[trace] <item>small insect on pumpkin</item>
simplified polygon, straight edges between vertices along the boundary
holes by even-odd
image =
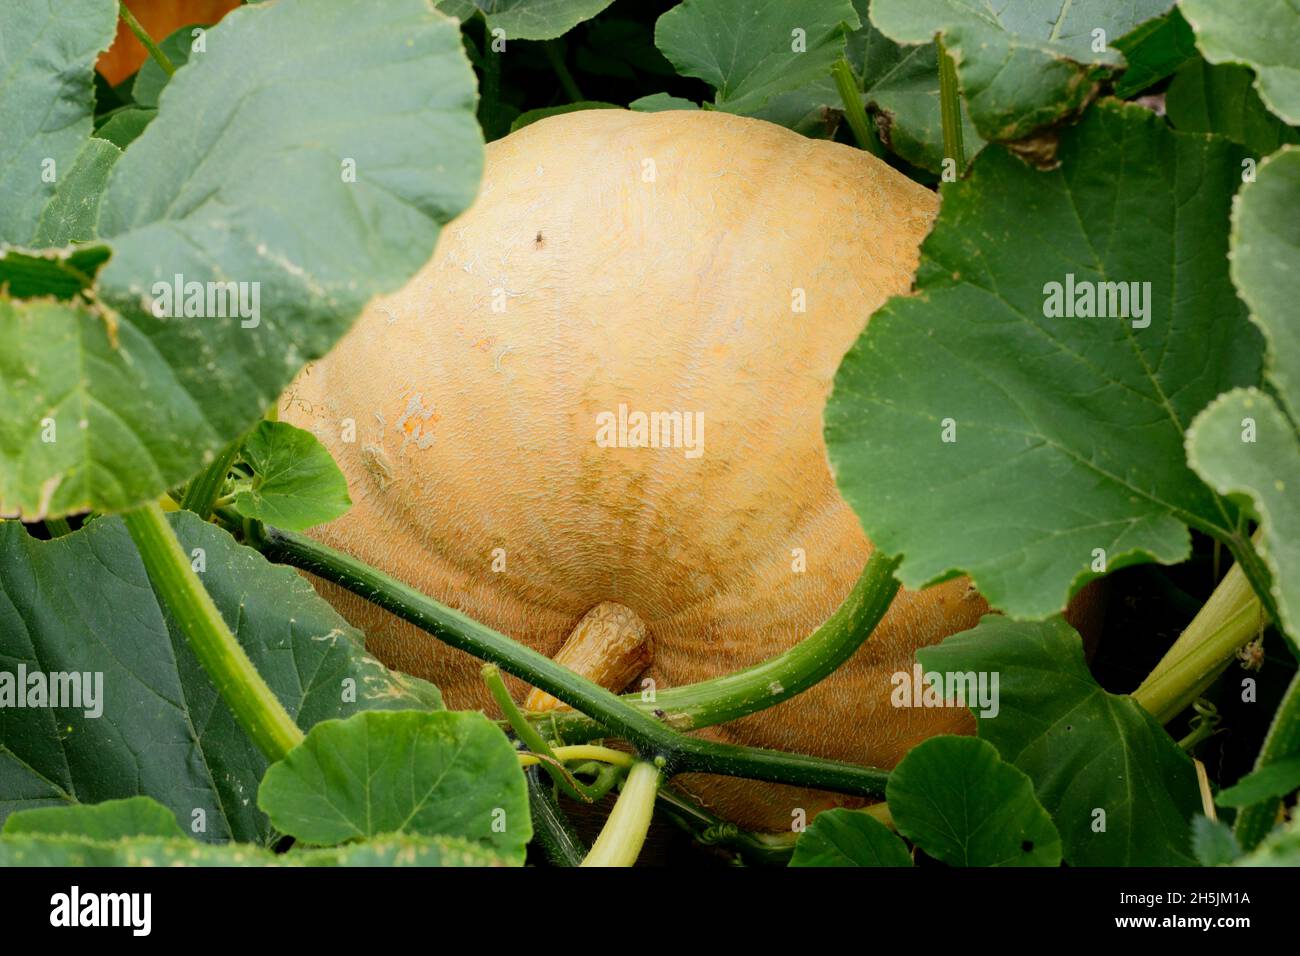
[[[885,299],[909,291],[922,240],[936,212],[936,195],[865,152],[725,113],[599,110],[550,117],[489,145],[482,189],[475,205],[442,233],[434,259],[398,293],[375,302],[330,356],[308,368],[286,395],[282,417],[319,434],[348,476],[354,508],[313,534],[612,688],[677,686],[736,671],[790,648],[836,610],[857,579],[872,548],[832,479],[822,434],[822,410],[841,358]],[[918,593],[902,591],[870,640],[828,680],[773,708],[703,733],[714,738],[888,767],[928,735],[974,728],[966,709],[893,707],[891,677],[912,670],[914,650],[976,624],[988,605],[959,578]],[[492,709],[475,660],[350,594],[319,584],[387,664],[437,682],[451,707]],[[789,830],[792,813],[851,803],[844,796],[695,774],[675,781],[724,816],[750,828]],[[530,707],[555,706],[546,695],[532,694]],[[348,419],[356,423],[356,441],[341,440]]]

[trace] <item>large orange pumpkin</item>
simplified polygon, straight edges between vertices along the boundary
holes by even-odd
[[[645,675],[666,688],[725,674],[779,653],[807,635],[837,608],[858,577],[871,547],[831,476],[822,434],[822,410],[839,361],[884,299],[909,290],[920,244],[936,212],[936,195],[865,152],[803,137],[766,122],[715,112],[638,113],[605,109],[551,117],[489,145],[481,193],[473,208],[444,230],[433,259],[401,292],[375,301],[330,356],[306,369],[282,401],[282,418],[317,432],[348,475],[354,507],[313,534],[545,653],[555,654],[588,611],[608,601],[629,610],[647,635]],[[972,729],[968,711],[891,707],[892,675],[912,669],[914,649],[973,626],[988,607],[963,579],[899,596],[874,637],[828,680],[776,707],[703,733],[722,739],[888,767],[928,735]],[[388,664],[437,682],[451,707],[490,707],[476,661],[346,592],[322,583],[322,592],[369,635],[370,647]],[[677,781],[717,811],[751,828],[788,829],[793,815],[847,802],[840,796],[732,779],[692,776]],[[616,424],[637,412],[677,412],[703,428],[701,446],[636,447]]]

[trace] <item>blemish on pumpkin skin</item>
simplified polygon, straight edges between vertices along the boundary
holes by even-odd
[[[393,481],[392,469],[386,456],[382,449],[374,445],[367,444],[362,447],[361,454],[362,462],[365,469],[381,490],[385,490]]]

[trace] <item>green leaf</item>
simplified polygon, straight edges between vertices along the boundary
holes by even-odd
[[[241,456],[254,472],[252,486],[236,493],[233,506],[241,515],[289,530],[303,530],[329,521],[346,513],[351,504],[346,479],[328,451],[312,433],[286,423],[262,421],[244,442]]]
[[[140,403],[136,390],[140,381],[167,382],[171,372],[152,350],[142,351],[129,366],[119,346],[122,329],[115,312],[79,301],[11,300],[0,294],[0,336],[8,344],[0,357],[0,401],[7,412],[0,419],[0,514],[22,513],[34,519],[69,510],[59,502],[87,503],[108,498],[144,500],[156,493],[162,477],[146,464],[164,453],[156,443],[172,440],[174,413]],[[55,295],[74,295],[88,280],[84,273],[54,251],[45,262],[52,271],[40,277],[40,283]],[[25,284],[14,284],[16,291],[32,291]],[[13,254],[2,265],[19,261]],[[161,424],[163,435],[150,434]]]
[[[238,866],[291,866],[324,867],[365,866],[471,867],[508,865],[504,859],[479,845],[452,837],[388,838],[343,847],[275,854],[252,844],[202,844],[185,838],[131,837],[110,842],[84,838],[38,835],[0,838],[0,866],[113,867]]]
[[[632,110],[644,112],[652,112],[676,110],[696,110],[701,109],[699,105],[690,100],[670,95],[664,92],[660,92],[638,98],[629,103],[628,108]]]
[[[463,21],[470,18],[476,9],[484,13],[489,31],[504,30],[506,40],[546,40],[561,36],[579,24],[597,15],[611,4],[613,0],[439,0],[438,9]]]
[[[68,836],[103,841],[142,836],[164,838],[185,838],[172,810],[148,797],[138,796],[95,804],[40,808],[17,812],[7,817],[2,832],[5,837],[20,835]]]
[[[1296,319],[1296,303],[1300,301],[1300,272],[1294,267],[1300,256],[1300,217],[1297,213],[1297,199],[1300,195],[1300,148],[1288,146],[1259,164],[1255,181],[1244,186],[1234,210],[1231,258],[1232,278],[1241,296],[1250,308],[1251,319],[1260,327],[1267,342],[1266,374],[1294,422],[1300,422],[1300,323]]]
[[[33,243],[37,247],[67,246],[75,242],[85,242],[94,238],[100,200],[109,174],[122,152],[119,148],[107,140],[93,137],[86,142],[71,168],[62,179],[54,195],[42,211]],[[16,290],[10,289],[14,295],[21,294]]]
[[[1193,763],[1156,721],[1128,696],[1107,693],[1090,677],[1079,636],[1060,618],[1040,623],[1017,622],[990,614],[976,627],[916,653],[928,673],[997,673],[997,715],[983,716],[975,707],[979,737],[994,745],[1002,757],[1030,776],[1042,805],[1050,812],[1060,832],[1066,861],[1072,865],[1147,866],[1191,865],[1188,822],[1201,806]]]
[[[1270,109],[1289,124],[1300,125],[1300,69],[1296,68],[1295,51],[1300,44],[1300,19],[1292,0],[1254,0],[1247,10],[1234,4],[1224,4],[1219,0],[1179,0],[1180,10],[1195,32],[1197,45],[1206,59],[1213,63],[1233,62],[1247,65],[1255,71],[1257,88],[1261,98]]]
[[[1083,110],[1096,94],[1100,82],[1123,65],[1123,58],[1109,44],[1169,9],[1172,0],[1075,0],[1071,3],[1043,0],[992,6],[980,0],[873,0],[870,19],[880,31],[900,44],[925,44],[938,37],[955,60],[960,86],[976,130],[988,141],[1015,141]],[[1105,31],[1098,51],[1095,30]]]
[[[170,839],[153,836],[130,837],[109,842],[76,837],[37,835],[0,838],[0,867],[167,867],[186,866],[219,867],[273,865],[279,860],[273,853],[251,844],[204,844],[183,837]]]
[[[474,0],[435,0],[435,7],[442,12],[463,22],[470,19],[479,13],[479,9]]]
[[[997,750],[986,741],[968,737],[942,736],[929,739],[913,748],[889,775],[886,800],[899,831],[929,855],[953,866],[1057,866],[1061,861],[1061,840],[1046,810],[1038,803],[1029,777],[1000,758]]]
[[[157,108],[162,90],[168,85],[170,77],[151,55],[144,61],[134,79],[132,86],[132,99],[140,106]],[[194,40],[192,32],[195,28],[207,29],[211,25],[194,23],[177,29],[158,44],[160,48],[177,70],[186,64],[190,57]]]
[[[793,867],[876,867],[913,866],[911,855],[905,843],[885,826],[864,812],[833,808],[817,815],[810,828],[799,837],[789,865]]]
[[[896,43],[882,33],[869,21],[866,0],[855,0],[862,26],[851,34],[848,41],[848,57],[855,70],[861,75],[864,91],[864,103],[873,118],[881,141],[895,153],[913,165],[937,173],[942,172],[943,151],[937,53],[935,45],[911,46]],[[971,122],[964,100],[961,105],[964,150],[967,167],[985,144]]]
[[[1244,776],[1233,786],[1220,791],[1214,802],[1219,806],[1230,807],[1245,807],[1270,799],[1284,797],[1300,789],[1300,756],[1292,756],[1267,765]]]
[[[280,831],[308,844],[328,845],[393,833],[463,837],[480,843],[521,865],[531,832],[525,780],[516,753],[502,731],[480,713],[458,712],[362,713],[348,720],[323,723],[309,732],[305,741],[267,771],[258,793],[258,803]]]
[[[530,110],[520,115],[514,119],[510,126],[510,132],[514,132],[539,120],[553,116],[572,112],[596,109],[624,109],[617,104],[593,101],[582,101],[563,105]]]
[[[60,300],[72,299],[93,285],[95,275],[109,257],[110,251],[105,245],[57,249],[27,250],[14,248],[0,249],[0,302],[9,303],[9,294],[21,298],[49,297]],[[6,339],[10,346],[10,355],[17,355],[21,346],[13,339]],[[0,482],[0,514],[4,514],[4,484]],[[20,301],[12,306],[15,315],[29,307]],[[0,477],[6,464],[0,459]],[[16,318],[12,315],[3,321],[14,322]],[[0,311],[6,310],[8,306],[0,305]],[[33,351],[40,351],[39,342]],[[24,377],[19,375],[14,382]]]
[[[598,76],[611,76],[640,83],[653,82],[653,77],[674,77],[675,70],[654,45],[653,29],[651,25],[632,20],[610,17],[597,20],[584,30],[584,36],[575,56],[576,67],[583,72]],[[649,74],[645,79],[640,74]]]
[[[1098,573],[1141,560],[1181,561],[1191,550],[1187,524],[1227,540],[1235,533],[1235,514],[1184,464],[1183,433],[1194,415],[1224,389],[1258,380],[1260,340],[1246,319],[1227,274],[1227,224],[1232,191],[1239,182],[1241,151],[1228,143],[1170,132],[1151,111],[1112,102],[1100,105],[1060,138],[1058,170],[1035,172],[1004,149],[985,148],[967,180],[944,185],[940,216],[922,248],[916,296],[889,299],[842,361],[825,413],[825,437],[840,489],[876,546],[903,557],[898,576],[911,589],[966,571],[992,605],[1019,617],[1043,618],[1064,608],[1069,594]],[[1117,282],[1140,295],[1106,308],[1130,317],[1054,316],[1070,282]]]
[[[1236,860],[1234,865],[1249,867],[1300,867],[1300,816],[1296,816],[1287,824],[1277,828],[1249,854]]]
[[[1147,21],[1115,41],[1113,45],[1124,55],[1127,65],[1125,71],[1113,85],[1114,96],[1128,98],[1146,89],[1173,73],[1183,64],[1197,55],[1194,34],[1175,6],[1165,15]]]
[[[1197,862],[1202,866],[1210,867],[1230,864],[1242,855],[1242,850],[1230,827],[1219,821],[1212,821],[1203,815],[1197,815],[1192,822],[1192,845]]]
[[[846,30],[858,27],[858,17],[850,0],[807,0],[795,5],[770,0],[758,4],[744,0],[686,0],[660,16],[655,29],[655,43],[680,74],[702,79],[717,90],[715,105],[720,110],[763,118],[793,127],[809,122],[809,116],[840,102],[830,74],[831,66],[844,54]]]
[[[113,415],[90,420],[79,401],[69,403],[57,430],[66,437],[89,421],[78,459],[54,444],[28,450],[21,466],[0,461],[0,500],[26,516],[40,516],[43,493],[49,515],[130,508],[187,479],[257,421],[304,364],[328,351],[371,297],[399,287],[429,260],[441,226],[471,203],[482,166],[482,137],[474,116],[475,84],[455,23],[420,0],[377,0],[366,5],[365,30],[356,31],[356,5],[348,0],[285,0],[234,11],[207,33],[207,51],[171,78],[158,116],[115,165],[100,205],[98,231],[112,247],[113,257],[98,276],[97,299],[119,313],[112,338],[77,343],[76,322],[63,322],[70,353],[26,341],[25,388],[34,391],[22,404],[42,407],[63,394],[114,396]],[[182,295],[168,307],[177,276],[204,295]],[[25,436],[38,433],[37,419],[18,424]],[[46,381],[68,382],[61,393],[47,391]]]
[[[1300,324],[1296,320],[1295,304],[1300,298],[1300,276],[1294,266],[1300,253],[1300,218],[1296,214],[1296,198],[1300,193],[1300,148],[1288,145],[1259,164],[1254,182],[1246,183],[1234,208],[1231,253],[1232,277],[1254,323],[1262,330],[1267,344],[1266,375],[1277,397],[1252,389],[1237,390],[1223,396],[1194,420],[1187,434],[1187,454],[1193,468],[1220,493],[1246,497],[1253,514],[1262,521],[1263,545],[1260,554],[1272,572],[1271,588],[1283,628],[1295,648],[1300,648],[1300,498],[1296,487],[1300,480],[1300,435],[1295,428],[1300,419]]]
[[[510,866],[513,858],[493,851],[480,843],[458,837],[442,836],[403,836],[383,836],[364,842],[291,854],[286,861],[292,865],[373,867],[380,866],[459,867]]]
[[[0,818],[15,810],[149,795],[165,805],[187,829],[205,817],[200,839],[270,841],[271,827],[252,799],[267,763],[241,730],[175,625],[159,608],[138,554],[120,518],[98,518],[76,532],[47,542],[30,537],[18,522],[0,522],[0,673],[89,674],[88,689],[103,675],[97,701],[61,701],[82,706],[0,707]],[[435,688],[390,672],[363,651],[359,635],[292,569],[273,566],[252,549],[237,545],[228,534],[188,513],[177,513],[171,522],[221,613],[258,670],[301,727],[364,710],[440,707]]]
[[[124,150],[142,134],[158,115],[158,110],[154,108],[142,108],[135,106],[128,106],[117,110],[107,116],[103,122],[95,129],[95,135],[114,144],[120,150]]]
[[[9,0],[0,7],[0,63],[4,63],[5,81],[0,84],[0,116],[4,117],[4,135],[0,139],[0,243],[29,244],[36,232],[41,212],[66,174],[70,173],[92,129],[93,94],[91,76],[98,53],[108,47],[116,32],[117,4],[111,0],[63,0],[57,4],[39,0]]]
[[[1187,434],[1187,456],[1196,472],[1221,493],[1247,496],[1252,512],[1263,524],[1263,541],[1259,553],[1272,572],[1271,593],[1278,608],[1281,625],[1293,646],[1300,652],[1300,441],[1286,416],[1270,396],[1256,389],[1236,389],[1220,397],[1194,420]]]
[[[1244,146],[1258,156],[1269,154],[1283,142],[1297,142],[1297,131],[1283,123],[1267,110],[1253,88],[1252,75],[1246,68],[1231,65],[1211,66],[1198,57],[1177,72],[1166,93],[1166,115],[1174,127],[1185,132],[1218,133]]]

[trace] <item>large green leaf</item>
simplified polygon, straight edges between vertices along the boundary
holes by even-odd
[[[981,0],[872,0],[871,20],[883,33],[899,43],[920,44],[939,38],[954,58],[961,88],[975,126],[987,141],[1016,141],[1083,109],[1096,93],[1101,81],[1124,65],[1123,57],[1113,48],[1114,42],[1149,19],[1166,14],[1173,0],[1026,0],[994,6]]]
[[[1267,342],[1266,374],[1282,406],[1271,395],[1253,389],[1237,390],[1224,395],[1194,421],[1187,435],[1187,454],[1193,468],[1220,493],[1247,496],[1252,512],[1262,521],[1263,545],[1260,552],[1272,571],[1272,591],[1284,629],[1296,647],[1300,649],[1300,432],[1300,326],[1295,305],[1300,299],[1300,277],[1295,266],[1300,257],[1300,148],[1289,145],[1260,163],[1255,181],[1244,186],[1233,212],[1232,278]]]
[[[455,23],[420,0],[377,0],[367,4],[362,30],[351,0],[285,0],[234,11],[208,32],[206,51],[171,79],[159,113],[114,167],[100,204],[98,228],[114,255],[97,278],[98,299],[119,313],[93,330],[63,318],[64,350],[24,341],[24,401],[36,416],[15,424],[24,441],[0,447],[0,512],[30,516],[128,508],[188,478],[260,417],[304,363],[327,352],[373,295],[397,288],[429,259],[441,225],[464,209],[474,196],[482,163],[482,139],[474,115],[474,81]],[[56,419],[60,437],[86,428],[85,441],[32,442],[46,416]],[[168,308],[166,291],[178,275],[207,294]],[[80,79],[89,123],[90,63]],[[113,413],[91,419],[83,410],[96,403]],[[57,378],[67,385],[56,393],[44,384]],[[79,77],[74,69],[63,80],[75,88]],[[244,293],[237,309],[230,292]]]
[[[841,103],[830,75],[831,66],[845,54],[845,34],[860,23],[851,0],[805,0],[796,6],[782,0],[687,0],[660,16],[655,29],[655,44],[681,74],[702,79],[716,89],[715,107],[729,112],[756,116],[796,128],[826,107]]]
[[[985,741],[968,737],[940,736],[926,741],[913,748],[890,774],[886,792],[890,813],[901,832],[932,857],[954,866],[1058,866],[1061,860],[1061,839],[1046,810],[1038,802],[1029,776],[1002,760],[995,748]]]
[[[1180,10],[1195,32],[1197,45],[1207,60],[1214,63],[1232,62],[1247,65],[1255,71],[1257,87],[1261,97],[1271,110],[1290,124],[1300,125],[1300,71],[1295,52],[1300,45],[1300,14],[1293,0],[1252,0],[1248,7],[1224,3],[1220,0],[1179,0]]]
[[[37,808],[12,813],[6,820],[2,831],[5,836],[24,835],[73,836],[101,841],[110,841],[128,837],[147,836],[162,838],[185,838],[172,810],[152,798],[138,796],[94,804]]]
[[[102,674],[102,698],[93,706],[0,707],[0,817],[22,808],[101,801],[142,794],[164,803],[188,831],[201,809],[207,821],[201,839],[267,841],[271,836],[270,824],[254,805],[254,793],[267,764],[235,721],[175,625],[160,609],[137,552],[120,518],[100,518],[76,533],[48,541],[33,539],[17,522],[0,522],[0,672]],[[228,534],[188,513],[179,513],[171,522],[221,613],[277,697],[302,727],[369,708],[402,709],[441,706],[431,685],[392,674],[362,650],[359,636],[291,569],[269,565],[256,551],[237,545]]]
[[[1061,835],[1066,861],[1073,865],[1152,866],[1192,864],[1188,825],[1200,806],[1195,772],[1189,758],[1146,711],[1129,697],[1106,692],[1090,677],[1079,636],[1059,618],[1039,623],[1017,622],[990,614],[976,627],[916,653],[927,673],[996,672],[999,678],[997,715],[985,716],[975,707],[979,737],[992,743],[1004,758],[1030,776],[1042,805],[1050,812]]]
[[[113,0],[7,0],[0,8],[0,110],[5,130],[0,139],[0,243],[28,244],[36,233],[40,213],[66,175],[70,174],[92,128],[93,95],[90,77],[99,52],[107,48],[116,33],[117,5]]]
[[[346,479],[328,451],[312,433],[283,422],[264,421],[259,424],[245,441],[239,457],[253,470],[253,479],[235,493],[233,507],[240,515],[290,530],[303,530],[329,521],[346,513],[351,504]]]
[[[1251,71],[1243,67],[1232,65],[1211,65],[1198,57],[1178,70],[1166,93],[1166,113],[1173,127],[1185,132],[1218,133],[1245,147],[1258,156],[1269,154],[1282,143],[1297,141],[1297,132],[1268,111],[1254,90]]]
[[[903,558],[899,578],[913,589],[965,570],[992,604],[1016,616],[1045,617],[1064,608],[1069,593],[1095,574],[1140,560],[1181,561],[1190,551],[1188,524],[1226,539],[1235,533],[1235,514],[1185,466],[1182,435],[1194,415],[1223,390],[1258,380],[1260,338],[1245,317],[1227,274],[1228,215],[1232,192],[1241,179],[1240,149],[1222,141],[1174,133],[1151,111],[1110,102],[1098,106],[1060,139],[1060,169],[1035,172],[1002,148],[985,148],[967,180],[945,185],[940,217],[923,246],[915,296],[888,300],[841,363],[825,413],[825,437],[840,489],[876,545]],[[1129,302],[1130,317],[1092,318],[1047,315],[1055,293],[1069,283],[1119,282],[1144,294]]]
[[[789,865],[793,867],[912,867],[911,855],[905,843],[885,826],[863,812],[840,809],[833,809],[819,814],[809,829],[799,837]]]
[[[1296,307],[1300,300],[1300,271],[1295,267],[1300,260],[1300,147],[1289,146],[1264,160],[1258,167],[1256,180],[1244,186],[1233,213],[1232,278],[1241,296],[1249,306],[1252,320],[1262,329],[1267,343],[1266,373],[1294,422],[1300,422],[1300,322]]]
[[[478,842],[521,864],[532,833],[525,780],[515,751],[501,730],[480,713],[446,712],[363,713],[345,721],[329,721],[312,729],[305,741],[268,770],[258,792],[258,802],[279,830],[308,844],[327,845],[388,834],[460,837]]]

